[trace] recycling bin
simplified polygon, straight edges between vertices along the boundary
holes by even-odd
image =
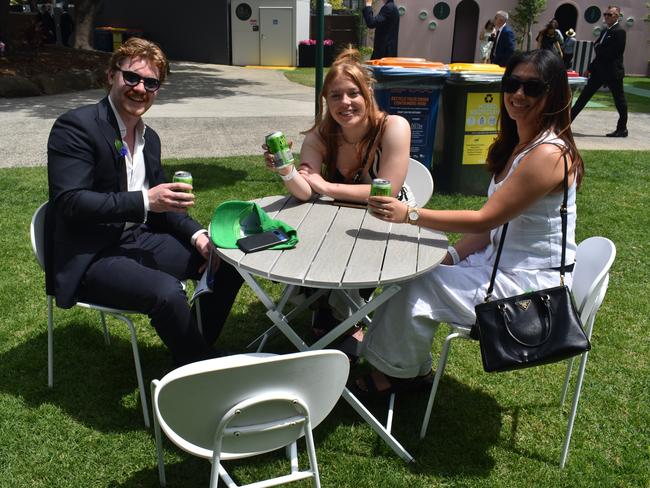
[[[410,156],[431,169],[440,97],[445,81],[449,74],[447,66],[441,63],[428,61],[421,58],[381,58],[383,59],[369,61],[368,66],[377,82],[374,89],[375,98],[381,109],[390,114],[400,115],[409,121],[411,128],[411,137]]]
[[[505,69],[495,65],[483,64],[456,63],[449,65],[450,73],[445,83],[442,95],[442,124],[437,133],[434,154],[433,173],[437,190],[446,193],[459,193],[469,195],[486,195],[491,176],[487,169],[486,162],[488,149],[497,136],[500,105],[501,78]]]

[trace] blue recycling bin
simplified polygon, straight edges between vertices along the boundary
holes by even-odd
[[[375,98],[380,108],[390,114],[400,115],[409,121],[411,128],[411,137],[410,156],[431,169],[432,163],[440,97],[444,84],[450,72],[441,63],[404,61],[402,64],[411,66],[397,66],[393,63],[399,63],[401,58],[384,58],[389,65],[374,64],[369,66],[377,82],[374,89]],[[418,67],[418,65],[431,65],[436,67]],[[384,60],[376,60],[377,64]]]

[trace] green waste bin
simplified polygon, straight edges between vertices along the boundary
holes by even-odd
[[[486,195],[491,176],[487,170],[486,161],[488,150],[497,136],[501,81],[504,69],[496,65],[455,63],[450,65],[450,74],[445,84],[442,94],[442,127],[438,130],[435,144],[433,172],[437,190],[446,193],[459,193],[469,195]]]
[[[400,115],[407,119],[411,127],[410,157],[417,160],[431,170],[440,95],[449,72],[445,64],[427,61],[420,58],[383,58],[369,62],[373,74],[377,82],[374,88],[374,94],[379,107],[387,113]]]

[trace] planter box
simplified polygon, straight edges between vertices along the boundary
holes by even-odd
[[[299,45],[298,62],[298,67],[314,67],[316,60],[316,45]],[[328,66],[332,65],[334,52],[333,46],[323,46],[323,65]]]

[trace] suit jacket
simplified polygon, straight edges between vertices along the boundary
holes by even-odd
[[[501,31],[491,53],[491,62],[500,66],[505,66],[510,58],[513,54],[515,49],[515,38],[514,33],[506,23],[501,29]]]
[[[589,65],[588,68],[593,75],[605,81],[622,79],[624,76],[624,69],[623,58],[626,42],[626,31],[620,27],[617,23],[604,33],[595,47],[595,57]]]
[[[68,308],[75,304],[79,285],[87,268],[97,255],[105,249],[118,243],[126,222],[145,222],[143,195],[141,191],[127,191],[125,162],[114,143],[121,140],[118,124],[107,97],[98,103],[69,111],[57,119],[51,131],[48,142],[48,168],[49,200],[46,216],[46,293],[56,296],[57,306]],[[153,230],[168,233],[188,242],[201,225],[186,214],[149,212],[145,221]],[[150,188],[167,181],[161,165],[160,138],[151,128],[145,130],[144,162]]]
[[[387,0],[375,17],[373,13],[372,7],[364,6],[363,13],[365,22],[368,28],[375,28],[373,51],[371,59],[379,59],[385,57],[397,57],[398,42],[399,22],[400,15],[397,8],[392,0]]]

